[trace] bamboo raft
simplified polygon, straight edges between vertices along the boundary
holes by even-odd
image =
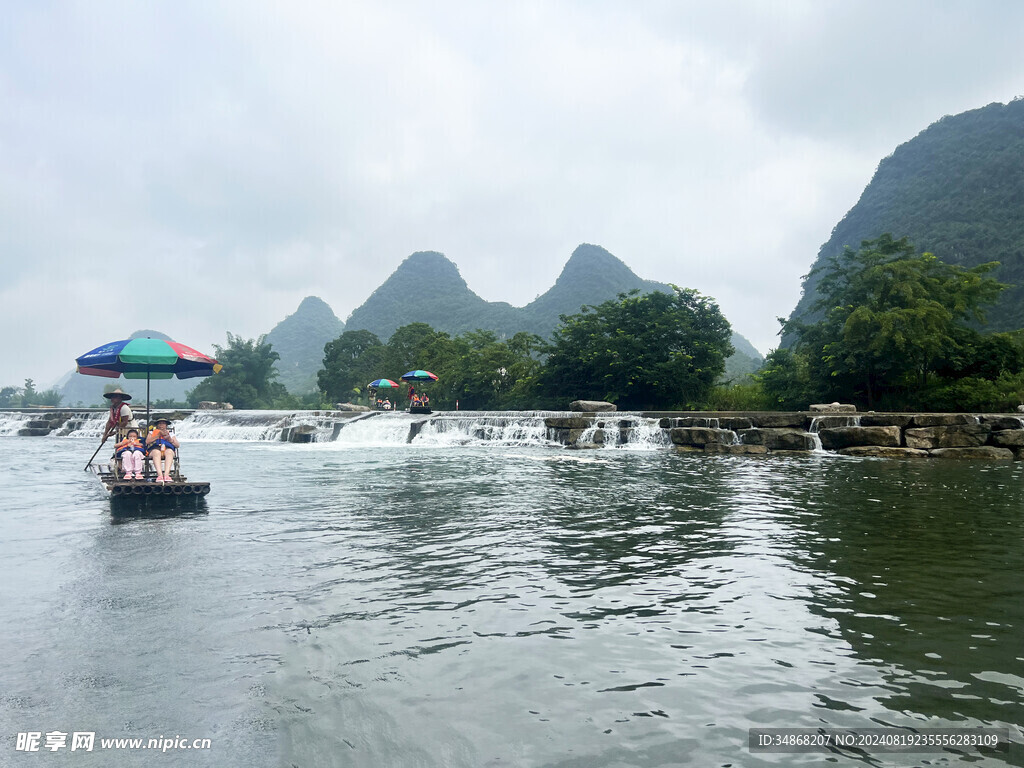
[[[156,476],[150,472],[141,480],[119,478],[110,463],[91,464],[92,470],[112,499],[135,500],[143,500],[201,498],[208,494],[211,490],[209,482],[194,482],[179,473],[174,476],[172,482],[159,483],[154,481]]]

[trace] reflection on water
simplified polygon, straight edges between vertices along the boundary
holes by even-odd
[[[500,766],[819,765],[824,755],[751,755],[746,748],[749,727],[1017,726],[1024,690],[1022,653],[1024,541],[1020,466],[840,459],[677,456],[666,451],[585,453],[526,447],[460,449],[405,446],[357,450],[332,445],[193,445],[190,474],[213,483],[204,508],[166,516],[113,516],[74,446],[4,437],[0,455],[12,469],[0,479],[6,510],[0,526],[0,620],[13,629],[0,639],[0,716],[10,731],[93,730],[111,737],[177,735],[212,738],[209,754],[117,754],[117,765]],[[832,755],[834,764],[945,765],[968,758],[946,755]],[[46,755],[47,764],[109,765],[109,754]],[[981,765],[1021,764],[1020,753],[970,757]],[[10,751],[14,765],[45,759]]]

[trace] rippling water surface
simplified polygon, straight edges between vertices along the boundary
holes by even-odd
[[[200,509],[168,516],[116,515],[84,465],[94,446],[82,440],[0,438],[0,597],[0,723],[4,723],[2,765],[308,766],[693,766],[1023,764],[1021,754],[751,754],[746,745],[750,727],[1009,726],[1018,737],[1024,706],[1024,474],[1020,464],[811,458],[677,456],[669,452],[532,448],[239,444],[197,443],[186,446],[189,476],[211,481],[214,490]],[[18,752],[16,732],[94,732],[99,737],[210,738],[210,751]]]

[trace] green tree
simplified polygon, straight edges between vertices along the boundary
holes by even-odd
[[[385,373],[374,373],[383,367],[386,361],[386,349],[377,336],[368,330],[344,331],[340,337],[326,344],[324,350],[323,367],[317,374],[318,387],[326,399],[333,402],[362,397],[366,385],[375,378],[384,377]]]
[[[387,341],[386,371],[380,376],[398,377],[409,371],[431,364],[424,357],[425,352],[436,340],[449,338],[447,334],[435,330],[426,323],[418,322],[399,327]]]
[[[807,358],[806,354],[785,348],[780,348],[770,352],[760,370],[753,377],[760,385],[766,401],[766,407],[771,410],[806,410],[809,404],[817,399],[817,393],[811,382]]]
[[[626,409],[646,409],[694,406],[706,400],[716,379],[723,373],[726,359],[733,351],[730,326],[714,301],[693,290],[673,287],[673,293],[620,294],[618,299],[595,306],[586,306],[580,314],[561,317],[562,325],[555,331],[539,381],[540,391],[551,401],[580,398],[611,401]]]
[[[37,393],[35,399],[37,403],[42,406],[55,407],[60,406],[63,399],[63,394],[57,388],[51,388]]]
[[[993,380],[1004,374],[1015,374],[1024,371],[1024,331],[984,334],[973,328],[955,328],[953,335],[953,342],[935,371],[944,378],[951,379],[973,376]]]
[[[427,354],[441,379],[440,400],[446,407],[454,407],[457,400],[460,408],[466,410],[505,410],[530,406],[535,396],[533,389],[540,366],[536,356],[542,344],[540,337],[523,332],[515,334],[511,339],[499,340],[493,331],[476,330],[462,335],[447,343],[443,340],[427,349]]]
[[[28,407],[31,405],[37,404],[37,392],[34,385],[34,381],[30,378],[25,380],[24,386],[22,392],[22,396],[21,407]]]
[[[369,330],[348,331],[325,347],[324,368],[318,373],[318,381],[326,399],[364,399],[366,384],[376,378],[387,377],[396,379],[408,370],[420,368],[434,372],[440,378],[436,383],[416,385],[418,390],[429,393],[433,407],[488,410],[522,407],[531,404],[532,388],[540,364],[536,359],[540,338],[522,332],[507,340],[501,340],[491,331],[473,331],[454,338],[423,323],[414,323],[397,329],[385,345]],[[388,393],[389,397],[404,405],[402,393]]]
[[[906,402],[909,393],[923,389],[955,341],[955,331],[970,321],[984,322],[983,307],[995,301],[1004,285],[985,275],[999,265],[994,262],[967,269],[939,261],[930,253],[918,254],[906,238],[896,240],[888,233],[875,240],[864,241],[858,252],[848,248],[843,254],[830,260],[822,269],[818,287],[820,298],[811,308],[823,318],[816,322],[784,321],[784,332],[797,334],[796,352],[806,354],[811,382],[828,398],[852,401],[873,408],[877,402]]]
[[[189,404],[194,408],[202,401],[230,402],[235,408],[248,409],[271,408],[275,401],[286,394],[285,387],[275,380],[277,373],[273,363],[280,358],[263,336],[247,340],[227,332],[227,347],[215,346],[216,357],[224,368],[220,373],[205,379],[186,394]]]
[[[20,403],[20,388],[12,386],[5,386],[0,391],[0,407],[14,407],[16,403]]]

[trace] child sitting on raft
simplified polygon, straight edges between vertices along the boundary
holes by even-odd
[[[175,451],[179,448],[179,441],[169,431],[169,420],[165,418],[158,418],[148,436],[146,442],[150,458],[157,473],[156,482],[173,482],[171,475],[174,464]]]
[[[117,443],[115,447],[115,455],[121,459],[123,475],[124,479],[143,479],[143,467],[145,452],[145,448],[141,440],[137,429],[130,427],[124,439]]]

